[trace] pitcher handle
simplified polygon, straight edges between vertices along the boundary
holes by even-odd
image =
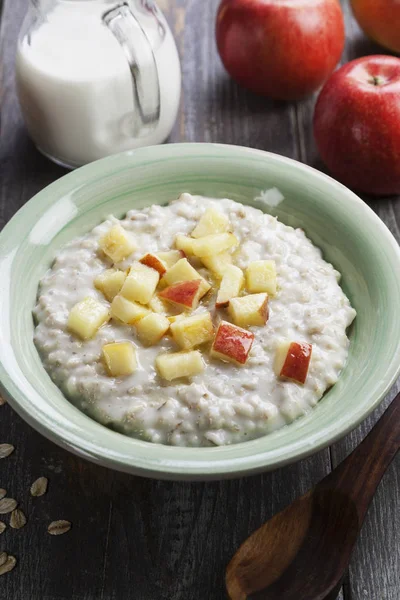
[[[103,14],[103,22],[108,27],[120,44],[128,61],[133,82],[133,91],[138,114],[140,121],[138,129],[135,135],[140,134],[140,130],[145,129],[147,133],[157,127],[160,119],[160,87],[157,67],[153,50],[149,39],[145,31],[130,9],[128,3],[124,2]]]

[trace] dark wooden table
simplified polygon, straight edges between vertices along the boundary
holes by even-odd
[[[239,480],[208,483],[181,483],[152,481],[113,472],[97,467],[66,452],[46,440],[29,427],[6,405],[0,407],[0,443],[14,443],[16,451],[0,463],[0,486],[19,500],[29,520],[25,528],[16,532],[9,528],[0,536],[0,552],[5,550],[19,558],[15,571],[0,578],[0,600],[221,600],[224,596],[224,569],[233,552],[249,533],[327,474],[360,442],[395,394],[393,390],[371,418],[340,442],[308,459],[275,472]],[[311,123],[314,99],[295,104],[271,102],[240,90],[225,74],[216,52],[213,30],[217,0],[162,0],[160,4],[174,30],[182,59],[183,73],[183,95],[180,113],[170,141],[203,141],[236,144],[274,151],[321,168],[312,138]],[[14,59],[17,36],[29,0],[3,0],[0,36],[0,228],[39,190],[66,172],[39,155],[28,138],[23,125],[14,88]],[[399,455],[384,478],[369,513],[340,597],[346,600],[400,600],[400,459]],[[343,61],[365,54],[383,52],[364,38],[353,19],[345,0],[347,40]],[[396,236],[400,240],[400,199],[367,200]],[[40,499],[30,499],[29,488],[32,481],[43,474],[51,480],[48,494]],[[53,537],[46,533],[47,524],[54,519],[69,519],[74,528],[65,536]]]

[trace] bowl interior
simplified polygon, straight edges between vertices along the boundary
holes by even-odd
[[[14,408],[37,429],[58,443],[90,459],[112,467],[146,475],[177,478],[206,478],[237,475],[275,467],[306,455],[330,443],[358,424],[378,403],[397,377],[400,361],[400,318],[397,306],[400,295],[400,254],[397,244],[383,224],[365,204],[344,187],[323,175],[286,158],[241,148],[202,144],[180,144],[145,149],[105,159],[68,175],[47,188],[26,205],[5,228],[0,237],[0,340],[0,381]],[[325,257],[342,273],[342,285],[358,314],[351,331],[351,344],[348,362],[338,382],[309,414],[286,427],[258,440],[221,448],[188,449],[160,446],[125,437],[92,421],[66,400],[44,371],[32,340],[33,326],[31,311],[35,301],[38,281],[49,266],[59,247],[74,237],[86,232],[110,214],[120,217],[131,208],[164,203],[177,197],[183,191],[220,198],[226,197],[267,210],[287,224],[303,228],[312,241],[322,249]],[[285,197],[276,207],[259,201],[269,187],[277,187]]]

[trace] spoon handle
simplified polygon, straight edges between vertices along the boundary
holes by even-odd
[[[322,489],[334,487],[352,498],[357,508],[359,517],[362,523],[371,500],[382,477],[400,447],[400,392],[383,415],[360,445],[327,477],[319,485]]]

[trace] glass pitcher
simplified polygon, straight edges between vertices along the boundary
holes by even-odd
[[[17,88],[22,111],[28,130],[38,149],[55,162],[73,168],[114,153],[163,142],[169,135],[175,122],[180,99],[181,75],[179,59],[174,39],[163,15],[152,0],[31,0],[29,10],[22,27],[17,50],[16,69]]]

